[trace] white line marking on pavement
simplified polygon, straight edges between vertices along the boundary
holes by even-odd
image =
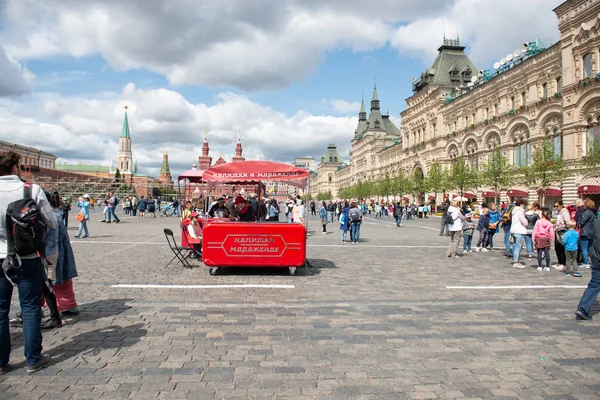
[[[135,245],[167,245],[167,242],[128,242],[106,241],[95,241],[85,240],[80,240],[70,242],[72,243],[107,244],[112,244]],[[447,248],[447,246],[439,246],[417,245],[371,245],[362,243],[360,247],[381,248]],[[350,242],[345,244],[308,244],[307,247],[345,247],[350,246]]]
[[[564,285],[523,285],[519,286],[446,286],[446,289],[457,290],[490,290],[523,289],[583,289],[588,287],[586,286]]]
[[[240,288],[263,288],[286,289],[294,289],[296,285],[272,284],[232,284],[210,285],[181,285],[151,284],[118,284],[110,286],[116,288],[147,288],[170,289],[217,289]]]

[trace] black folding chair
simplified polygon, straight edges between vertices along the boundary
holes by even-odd
[[[183,266],[191,269],[192,265],[187,261],[187,256],[183,254],[184,251],[188,251],[189,249],[184,247],[178,246],[176,241],[172,230],[164,227],[164,233],[170,248],[175,256],[171,260],[164,268],[168,267],[171,263],[177,259]]]

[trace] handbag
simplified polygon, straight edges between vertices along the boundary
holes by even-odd
[[[557,244],[558,243],[562,245],[563,243],[563,238],[566,231],[566,230],[555,231],[556,237]]]
[[[77,214],[76,219],[77,221],[82,222],[85,220],[85,214],[80,212],[80,213]]]
[[[497,229],[498,221],[494,223],[489,223],[488,225],[488,229],[491,230],[495,230]]]

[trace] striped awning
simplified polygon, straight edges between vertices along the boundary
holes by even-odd
[[[431,201],[436,200],[436,196],[432,195],[429,195],[428,197],[428,201],[429,200]]]
[[[556,186],[552,186],[545,189],[545,196],[552,197],[562,197],[562,189]],[[541,187],[537,192],[539,196],[540,194],[541,196],[542,191]]]
[[[600,178],[598,177],[593,177],[591,178],[587,178],[583,180],[579,187],[577,192],[579,195],[586,194],[600,194]]]
[[[529,195],[529,190],[527,187],[521,186],[514,186],[507,190],[507,196],[515,196],[528,197]]]

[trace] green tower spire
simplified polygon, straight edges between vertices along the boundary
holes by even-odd
[[[123,124],[121,137],[130,139],[130,134],[128,120],[127,111],[128,107],[126,105],[125,107],[125,112]]]
[[[168,160],[168,155],[166,150],[165,149],[163,156],[163,160],[160,173],[163,173],[170,174],[170,168]]]

